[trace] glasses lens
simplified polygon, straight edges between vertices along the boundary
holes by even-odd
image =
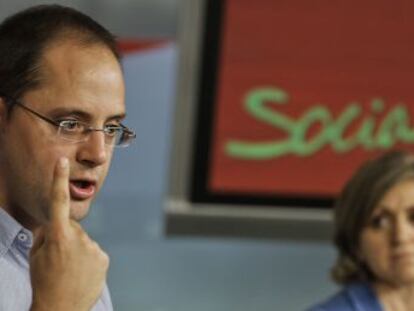
[[[111,128],[107,128],[103,130],[105,137],[105,144],[109,146],[116,147],[127,147],[136,136],[134,132],[126,128],[118,127],[113,127]],[[77,142],[83,142],[87,140],[90,133],[89,127],[81,122],[76,123],[78,124],[65,124],[65,126],[60,125],[58,129],[58,136],[64,140],[76,143]]]
[[[115,142],[115,146],[120,147],[124,147],[128,146],[135,137],[135,134],[129,130],[127,129],[120,129],[119,131]]]
[[[65,120],[61,122],[60,123],[58,129],[58,136],[65,140],[75,142],[80,142],[85,140],[86,139],[85,130],[86,126],[84,123],[74,120]]]

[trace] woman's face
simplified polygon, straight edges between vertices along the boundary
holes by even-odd
[[[405,285],[414,283],[414,180],[409,179],[399,182],[386,193],[374,210],[370,218],[367,226],[362,230],[360,241],[359,254],[362,261],[369,267],[375,278],[375,282],[395,286]]]

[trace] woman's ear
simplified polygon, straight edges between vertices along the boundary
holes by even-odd
[[[361,250],[359,246],[356,250],[355,255],[355,256],[359,263],[363,263],[365,261],[363,252]]]
[[[4,98],[2,97],[0,97],[0,130],[3,131],[4,127],[6,124],[8,117],[9,109],[8,104]]]

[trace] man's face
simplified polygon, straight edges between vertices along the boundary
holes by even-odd
[[[71,215],[73,219],[80,220],[87,214],[92,200],[100,189],[108,171],[114,147],[106,145],[103,132],[90,132],[87,141],[78,143],[68,142],[57,135],[57,127],[42,120],[20,107],[15,106],[9,119],[4,120],[0,134],[1,143],[0,166],[0,203],[19,221],[28,228],[33,229],[48,220],[51,190],[54,169],[58,159],[63,156],[69,158],[70,168],[70,177],[69,186],[71,197]],[[120,65],[109,49],[100,45],[83,46],[68,40],[48,47],[42,58],[41,69],[45,80],[41,87],[26,93],[21,100],[22,104],[56,121],[73,119],[85,122],[95,128],[102,128],[106,125],[118,125],[125,113],[124,98],[124,83]]]

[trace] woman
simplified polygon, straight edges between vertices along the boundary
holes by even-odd
[[[342,291],[324,302],[308,310],[311,311],[414,311],[414,157],[408,153],[394,151],[368,162],[361,167],[346,185],[341,194],[335,207],[334,223],[335,227],[334,241],[338,252],[338,259],[332,270],[332,275],[335,281],[343,286]]]

